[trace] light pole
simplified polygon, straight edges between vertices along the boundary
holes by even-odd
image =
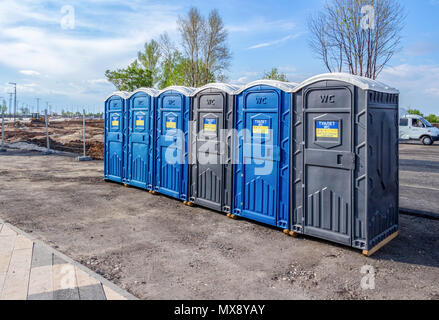
[[[16,118],[17,99],[17,84],[12,82],[9,82],[9,84],[14,85],[14,122]]]
[[[6,152],[6,148],[4,146],[5,139],[4,134],[5,129],[4,118],[4,110],[6,106],[6,101],[2,98],[4,97],[0,97],[2,99],[3,103],[1,106],[1,110],[2,126],[1,134],[2,136],[0,148],[0,152]]]
[[[13,93],[9,93],[9,110],[8,115],[10,116],[12,113],[12,97]]]
[[[37,102],[37,108],[36,113],[40,114],[39,113],[39,103],[41,99],[40,98],[36,98]]]

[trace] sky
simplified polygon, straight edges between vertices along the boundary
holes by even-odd
[[[32,111],[36,110],[37,98],[40,98],[40,110],[50,104],[52,111],[68,110],[77,112],[83,108],[93,112],[102,112],[105,98],[115,90],[114,86],[105,79],[105,70],[125,67],[134,60],[145,43],[165,32],[179,45],[180,39],[177,24],[178,16],[186,13],[191,6],[196,6],[205,16],[213,9],[218,9],[229,33],[228,41],[233,56],[232,63],[226,74],[231,83],[242,85],[262,77],[263,73],[275,67],[287,75],[289,81],[300,82],[314,75],[327,72],[323,64],[313,53],[308,45],[309,33],[307,29],[308,18],[323,8],[325,0],[275,0],[271,1],[253,0],[126,0],[90,0],[68,1],[34,0],[0,0],[0,99],[5,99],[9,103],[9,94],[13,89],[9,82],[17,83],[18,108],[29,107]],[[405,26],[402,32],[402,47],[377,79],[401,91],[401,108],[418,108],[425,114],[439,114],[439,0],[401,0],[407,17]]]

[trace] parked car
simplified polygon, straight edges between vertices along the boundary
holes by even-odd
[[[411,140],[417,140],[421,141],[425,145],[432,145],[435,141],[439,141],[439,129],[430,124],[427,120],[422,117],[418,115],[405,115],[400,118],[400,123],[399,130],[400,140],[404,141]]]

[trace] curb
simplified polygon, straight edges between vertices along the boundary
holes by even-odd
[[[99,281],[104,285],[111,289],[122,296],[128,300],[138,300],[140,299],[126,291],[116,285],[88,268],[77,262],[72,259],[64,254],[49,246],[40,240],[37,239],[33,236],[4,221],[3,219],[0,219],[0,223],[4,224],[19,234],[26,237],[35,243],[46,248],[49,251],[58,256],[67,262],[75,266],[85,272]]]
[[[400,214],[417,217],[423,218],[431,220],[439,220],[439,214],[431,213],[426,211],[411,209],[404,208],[400,208],[399,210]]]

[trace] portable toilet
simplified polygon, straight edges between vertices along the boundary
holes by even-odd
[[[363,254],[370,255],[398,235],[399,193],[398,168],[398,118],[399,91],[377,81],[342,73],[320,75],[307,80],[296,88],[294,96],[294,111],[292,121],[292,154],[291,201],[292,205],[291,224],[292,233],[309,235],[363,250]]]
[[[152,190],[153,186],[153,168],[154,160],[153,156],[154,152],[153,144],[154,132],[154,113],[156,98],[158,91],[150,88],[140,88],[130,94],[127,101],[127,133],[126,138],[127,150],[124,164],[126,174],[122,182],[137,187]]]
[[[240,87],[227,84],[215,83],[206,85],[194,91],[191,112],[191,119],[189,155],[189,201],[198,205],[231,214],[233,191],[233,139],[234,117],[234,94]]]
[[[235,143],[234,169],[234,204],[233,215],[243,217],[281,228],[287,231],[290,225],[289,221],[290,147],[290,129],[292,92],[296,84],[270,80],[260,80],[249,84],[237,92],[235,98],[235,127],[238,131]]]
[[[159,92],[155,114],[155,126],[156,130],[155,143],[155,168],[154,191],[188,202],[188,143],[189,121],[191,95],[195,89],[178,86],[173,86],[162,90]]]
[[[105,150],[104,173],[104,179],[122,183],[125,176],[124,163],[126,152],[125,138],[126,130],[125,116],[126,108],[126,100],[129,93],[123,92],[116,92],[106,98],[105,103]]]

